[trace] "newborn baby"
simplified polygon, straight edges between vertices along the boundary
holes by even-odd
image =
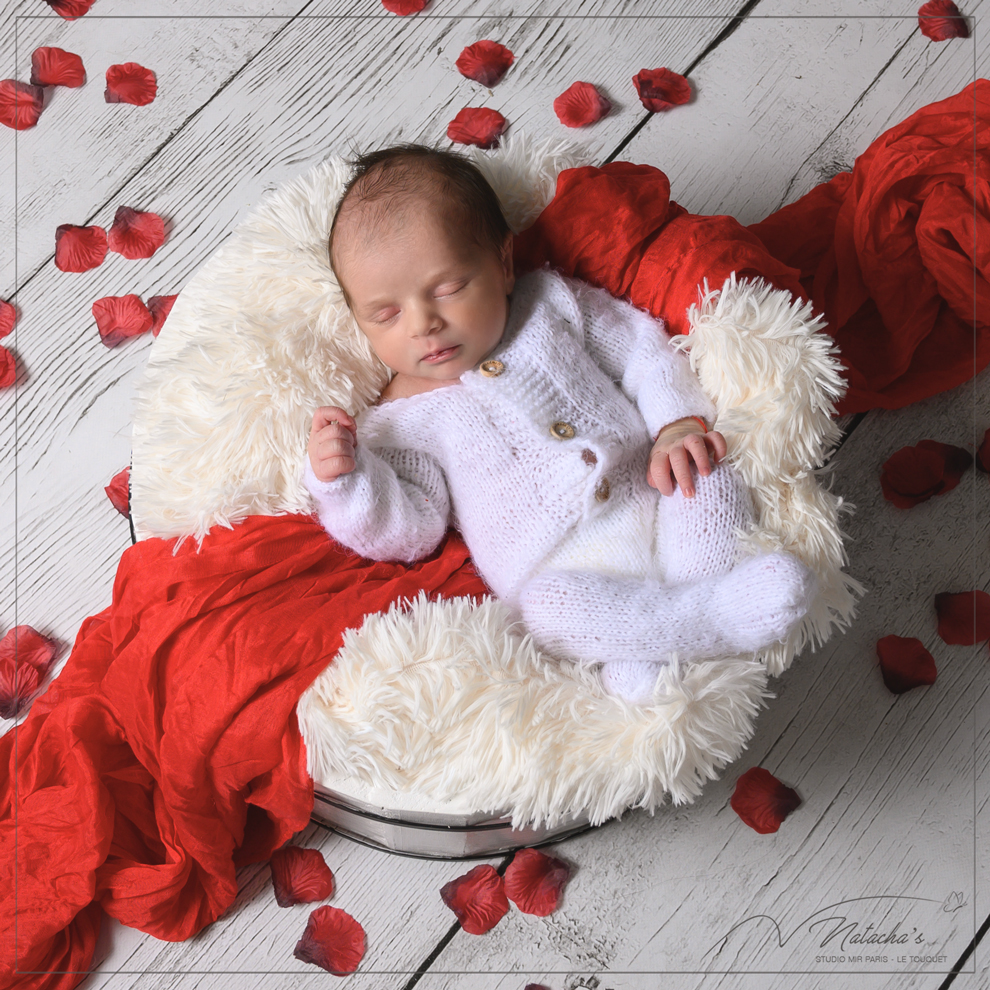
[[[632,703],[649,703],[663,662],[753,652],[783,638],[808,610],[816,587],[813,573],[791,554],[775,553],[739,559],[738,532],[753,518],[749,492],[724,457],[725,439],[707,427],[715,412],[684,356],[671,348],[661,323],[604,291],[545,269],[514,279],[511,235],[494,192],[471,162],[457,154],[406,144],[360,157],[330,228],[330,260],[349,308],[376,354],[395,373],[378,401],[357,417],[338,407],[321,407],[314,415],[303,476],[324,527],[334,539],[369,558],[412,562],[433,552],[452,523],[462,532],[478,571],[495,593],[519,613],[537,645],[550,654],[584,663],[601,662],[604,688]]]

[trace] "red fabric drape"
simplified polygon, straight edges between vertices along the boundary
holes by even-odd
[[[162,939],[183,940],[216,918],[234,901],[236,866],[263,858],[307,822],[313,799],[293,709],[300,694],[338,651],[344,630],[421,589],[444,596],[485,594],[461,541],[453,534],[431,559],[412,566],[364,561],[330,543],[313,519],[257,517],[208,535],[199,553],[191,541],[173,555],[173,541],[148,540],[122,555],[110,608],[84,622],[65,669],[17,730],[0,739],[0,762],[10,770],[0,785],[0,985],[34,990],[72,990],[93,957],[101,910]],[[730,272],[763,277],[781,288],[809,295],[828,318],[849,369],[850,391],[839,412],[903,405],[959,383],[988,362],[988,187],[990,83],[982,80],[955,97],[920,111],[873,143],[853,169],[747,231],[730,217],[693,217],[670,200],[668,179],[655,168],[620,163],[562,173],[554,201],[516,245],[520,271],[548,262],[667,318],[673,332],[687,331],[686,312],[704,279],[717,288]]]
[[[190,540],[173,556],[174,541],[146,540],[122,555],[110,608],[84,622],[67,665],[21,726],[0,739],[0,761],[12,775],[0,790],[0,986],[70,990],[81,975],[14,975],[14,891],[16,883],[17,970],[86,970],[99,932],[99,907],[122,922],[167,940],[185,939],[219,916],[236,897],[235,867],[263,859],[308,822],[314,800],[294,711],[299,696],[339,650],[344,630],[425,587],[445,597],[486,593],[461,540],[451,533],[437,554],[413,566],[364,560],[332,543],[309,516],[254,517],[230,530],[217,528],[208,535],[199,554]],[[17,823],[10,817],[16,777]]]

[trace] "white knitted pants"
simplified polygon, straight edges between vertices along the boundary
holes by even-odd
[[[606,512],[575,530],[549,555],[519,593],[519,605],[526,625],[538,647],[553,655],[582,662],[604,662],[603,679],[607,689],[633,702],[648,701],[660,665],[674,656],[687,660],[755,651],[783,637],[810,606],[815,587],[814,574],[788,554],[759,555],[740,562],[737,528],[744,530],[754,517],[750,493],[736,471],[723,461],[706,478],[695,473],[695,497],[686,498],[679,487],[667,498],[650,487],[637,468],[614,484]]]

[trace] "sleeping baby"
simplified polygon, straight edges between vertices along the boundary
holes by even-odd
[[[809,609],[817,583],[812,571],[785,552],[742,557],[738,533],[753,519],[749,492],[727,460],[725,439],[709,427],[715,411],[683,355],[670,346],[661,322],[603,290],[545,269],[514,278],[511,235],[494,192],[474,165],[456,153],[407,144],[359,157],[332,223],[329,248],[332,267],[356,323],[393,376],[377,402],[356,417],[338,407],[321,407],[314,415],[303,476],[324,527],[335,540],[369,558],[413,562],[432,553],[451,524],[460,529],[481,577],[521,618],[537,645],[549,654],[582,663],[600,663],[604,689],[634,704],[649,703],[663,663],[754,652],[784,638]]]

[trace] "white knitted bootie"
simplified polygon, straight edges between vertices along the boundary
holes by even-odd
[[[584,662],[628,660],[658,662],[674,651],[683,660],[753,652],[783,638],[810,607],[817,588],[817,577],[800,560],[788,554],[777,553],[748,558],[728,573],[669,588],[654,580],[617,577],[586,571],[548,571],[529,580],[520,591],[519,605],[524,621],[536,644],[551,655]]]

